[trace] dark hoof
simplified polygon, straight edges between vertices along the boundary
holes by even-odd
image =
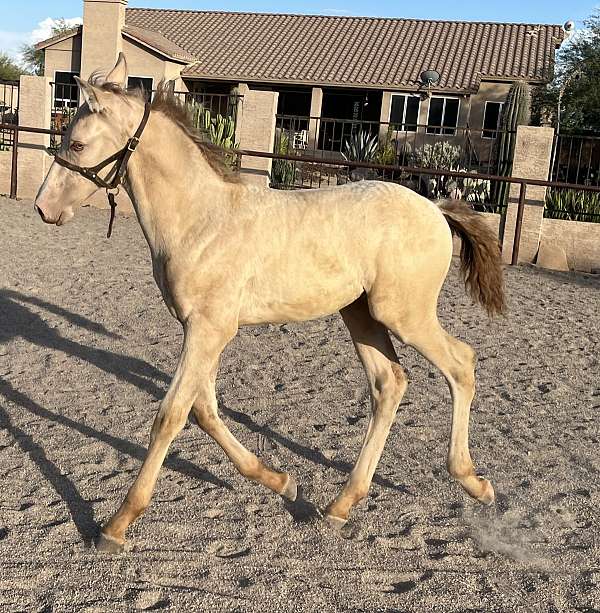
[[[325,523],[331,527],[335,530],[340,531],[343,529],[347,522],[347,520],[325,513],[324,518]]]
[[[120,553],[124,551],[125,542],[120,542],[120,541],[101,532],[97,538],[95,544],[97,552],[98,551],[115,554]]]

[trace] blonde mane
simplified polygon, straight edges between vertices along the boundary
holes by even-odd
[[[196,129],[193,124],[191,114],[186,104],[181,101],[175,94],[169,82],[161,81],[153,97],[151,104],[151,110],[160,112],[182,130],[194,143],[201,152],[212,169],[224,180],[228,182],[239,182],[239,174],[233,170],[227,160],[223,149],[208,141],[206,134]],[[94,73],[89,80],[90,84],[98,88],[118,95],[126,99],[133,98],[145,101],[144,91],[140,88],[126,89],[115,83],[104,81],[100,74]]]

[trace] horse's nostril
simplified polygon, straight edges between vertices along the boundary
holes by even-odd
[[[43,221],[45,219],[44,214],[40,207],[36,205],[35,208],[39,214]]]

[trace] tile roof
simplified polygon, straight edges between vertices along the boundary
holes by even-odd
[[[185,63],[193,62],[197,59],[181,47],[167,38],[161,32],[126,24],[122,31],[124,36],[139,42],[148,47],[171,59]]]
[[[157,31],[197,58],[197,62],[185,69],[184,75],[213,79],[300,83],[342,86],[382,87],[413,90],[418,88],[420,72],[431,67],[441,73],[441,79],[435,90],[476,91],[482,78],[539,81],[550,80],[556,47],[565,39],[562,26],[500,23],[434,21],[404,19],[220,12],[129,8],[126,12],[126,24]]]

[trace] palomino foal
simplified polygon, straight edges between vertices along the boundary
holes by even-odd
[[[104,81],[79,82],[85,104],[78,111],[55,162],[37,196],[36,207],[45,222],[60,225],[73,216],[73,209],[98,189],[80,170],[96,166],[126,145],[147,119],[137,146],[125,163],[124,181],[150,249],[154,275],[168,309],[184,326],[183,348],[175,374],[153,424],[147,457],[118,511],[102,528],[97,547],[112,551],[123,549],[126,529],[148,506],[163,461],[175,436],[182,430],[191,409],[199,426],[220,445],[241,474],[292,500],[296,497],[296,484],[290,475],[270,469],[236,440],[218,415],[215,386],[219,356],[241,325],[311,320],[340,310],[366,372],[372,399],[372,412],[360,454],[345,486],[324,512],[333,525],[345,523],[352,507],[366,495],[407,383],[388,332],[415,348],[443,372],[451,390],[453,411],[447,469],[472,497],[491,504],[495,494],[489,481],[476,475],[468,448],[468,420],[474,389],[474,350],[443,331],[436,315],[438,295],[448,271],[452,253],[451,229],[462,237],[462,268],[470,294],[493,314],[504,310],[501,267],[497,240],[476,214],[458,205],[439,206],[397,184],[365,181],[334,188],[291,192],[261,188],[238,181],[189,127],[184,109],[164,86],[148,109],[140,95],[126,92],[127,68],[123,55]],[[117,163],[99,172],[107,183],[118,172]]]

